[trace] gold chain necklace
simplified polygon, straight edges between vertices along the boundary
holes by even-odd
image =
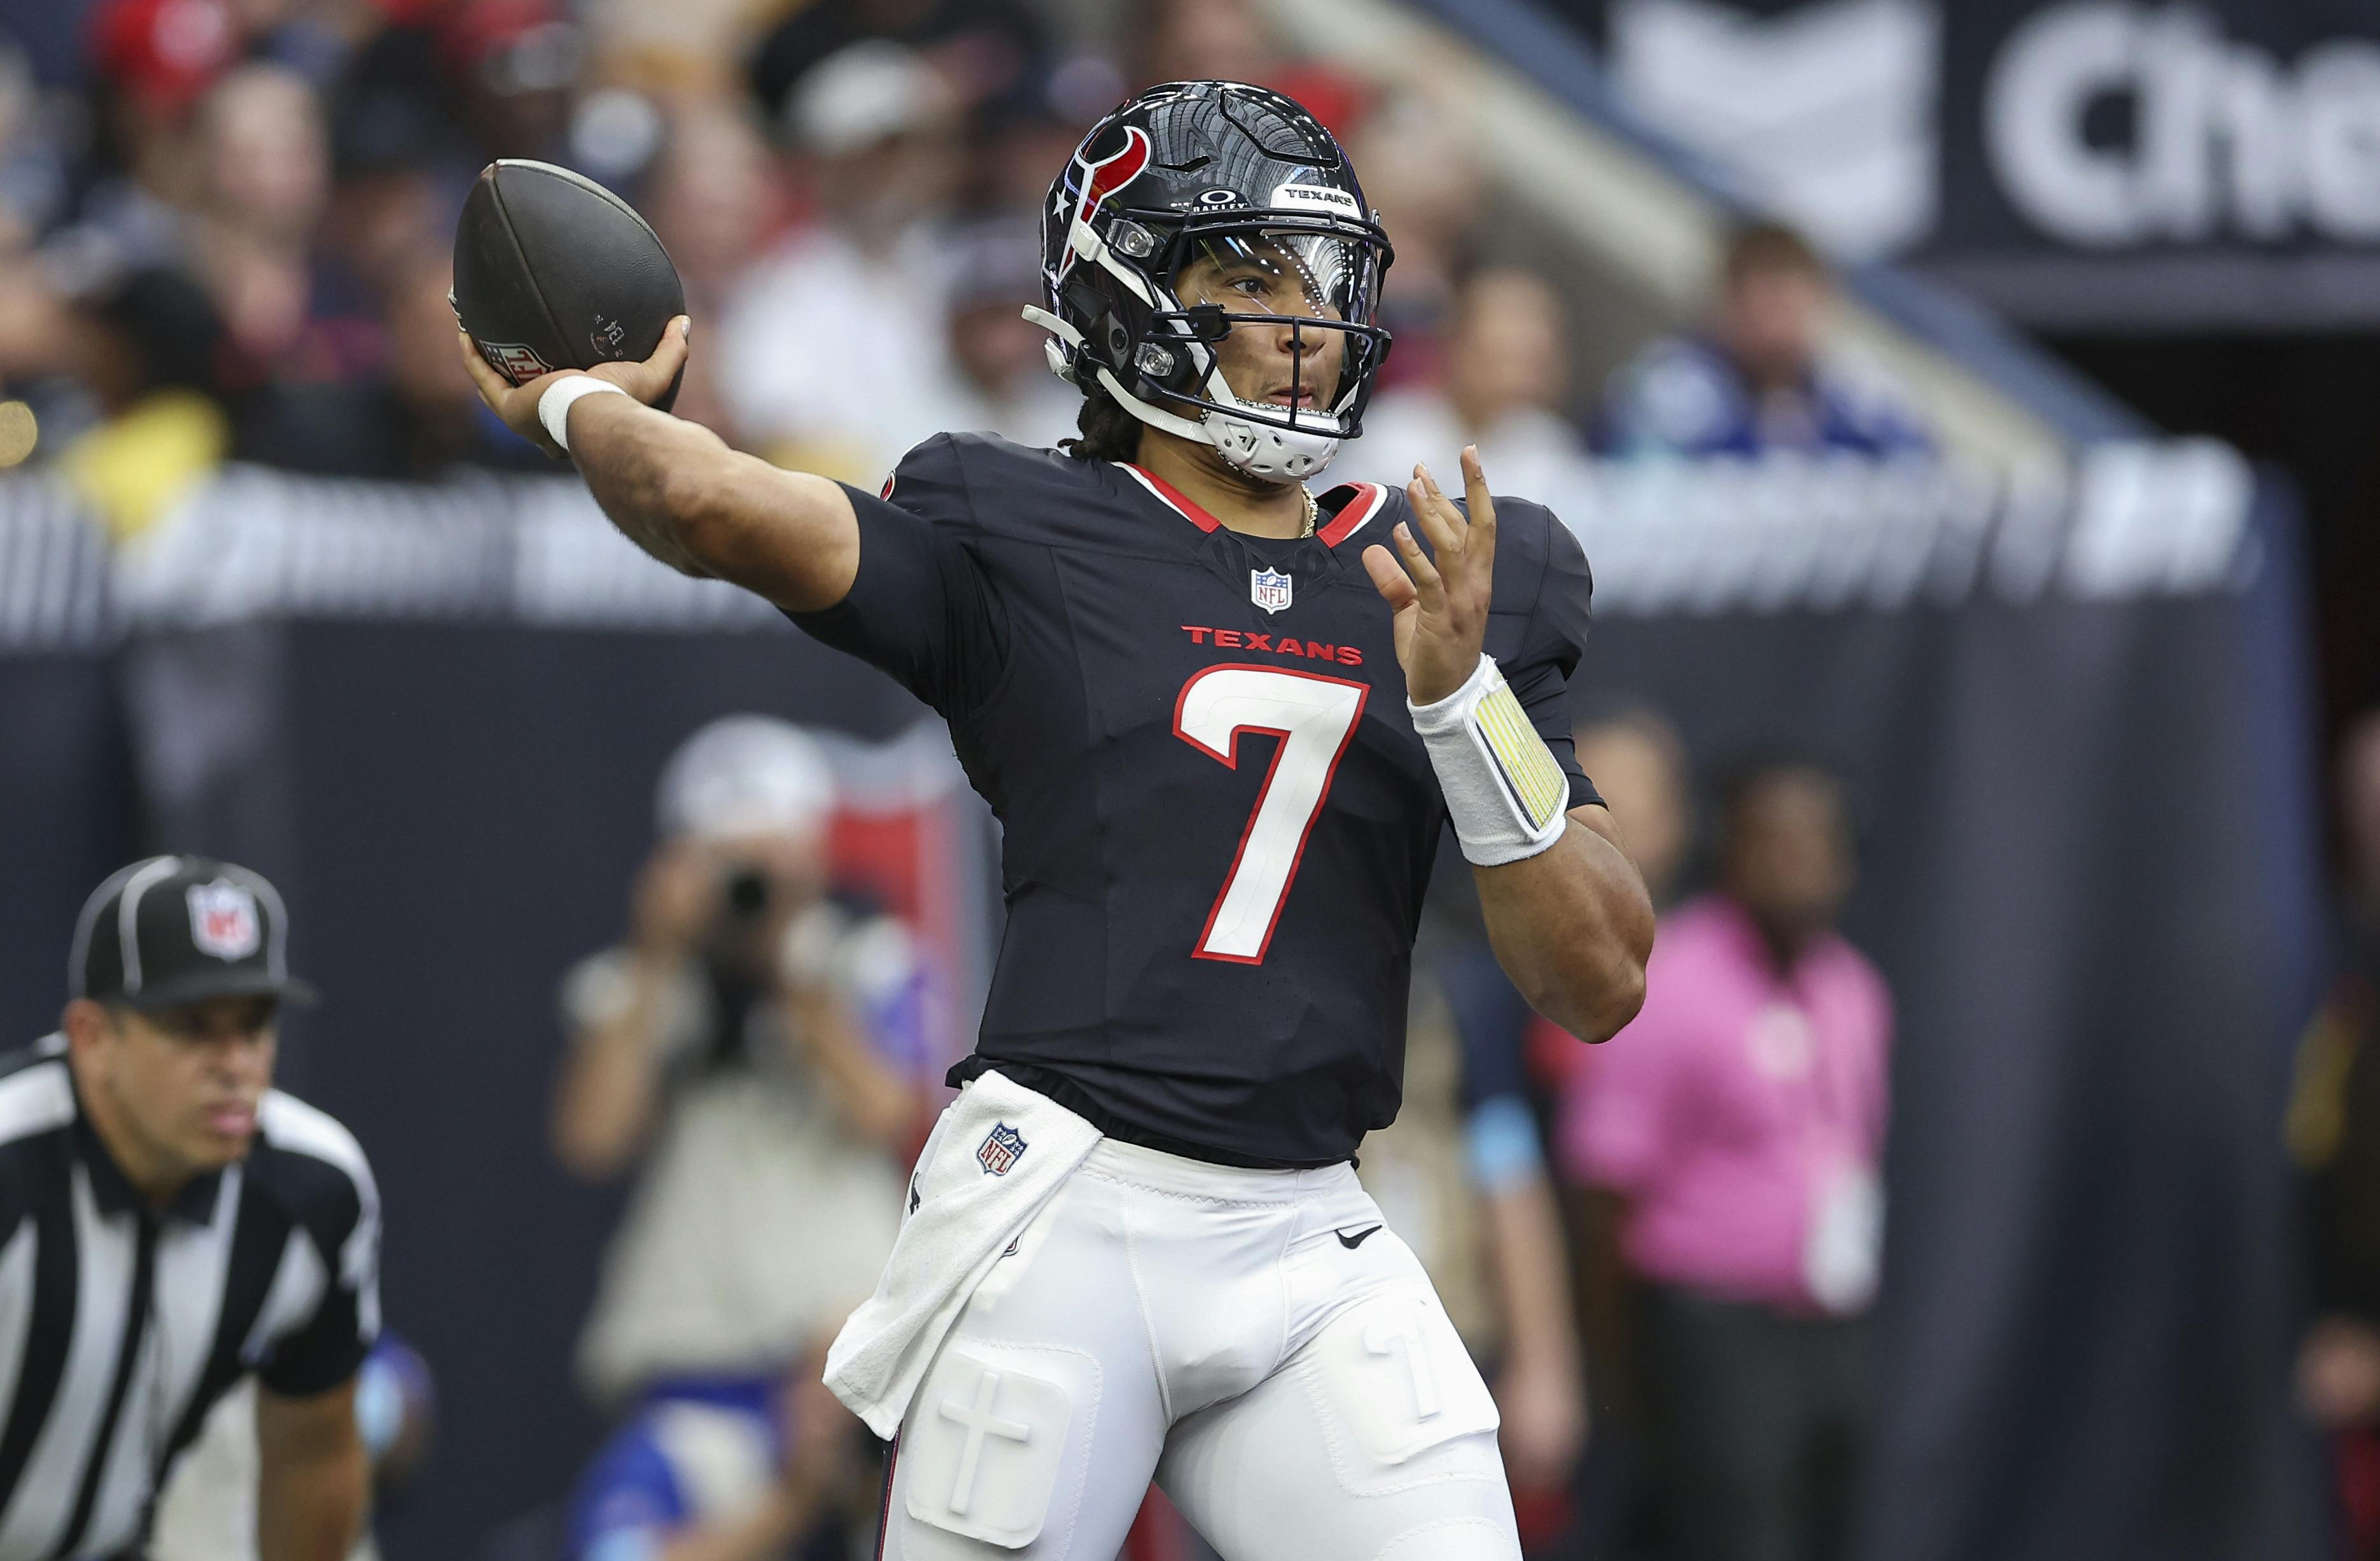
[[[1303,502],[1304,515],[1301,538],[1313,537],[1317,533],[1318,515],[1318,503],[1311,493],[1302,483],[1299,490]]]

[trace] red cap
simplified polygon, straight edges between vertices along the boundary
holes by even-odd
[[[104,0],[93,16],[91,35],[92,63],[99,73],[121,91],[153,106],[170,110],[185,107],[201,93],[236,60],[237,40],[233,21],[223,0]]]

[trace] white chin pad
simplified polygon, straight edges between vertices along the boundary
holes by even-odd
[[[1211,410],[1207,414],[1204,426],[1208,438],[1227,464],[1253,478],[1282,484],[1305,480],[1319,473],[1328,465],[1342,440],[1334,432],[1287,430]]]

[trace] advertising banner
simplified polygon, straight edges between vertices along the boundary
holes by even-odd
[[[1847,260],[1900,257],[2029,325],[2065,329],[2306,328],[2380,322],[2380,12],[2347,0],[1585,0],[1565,7],[1597,32],[1622,95],[1663,132],[1742,171],[1750,195],[1805,226]]]

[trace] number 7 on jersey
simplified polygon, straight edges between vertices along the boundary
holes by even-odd
[[[1369,685],[1351,681],[1261,666],[1221,664],[1199,671],[1184,685],[1176,702],[1174,734],[1228,766],[1238,768],[1238,737],[1245,732],[1273,732],[1281,740],[1226,877],[1193,956],[1232,962],[1261,963],[1297,870],[1305,845],[1365,706]]]

